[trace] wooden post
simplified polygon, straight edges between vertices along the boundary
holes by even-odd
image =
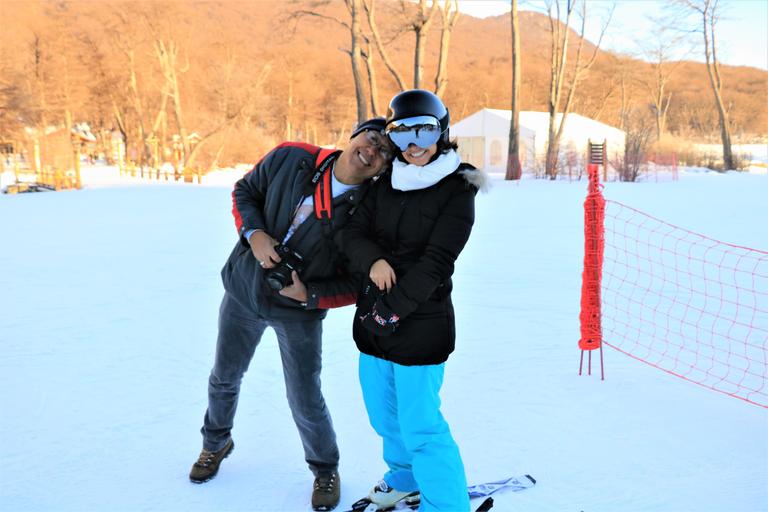
[[[15,148],[14,147],[14,152],[11,153],[13,157],[14,163],[14,169],[15,183],[19,183],[19,175],[18,177],[19,171],[19,164],[17,156],[15,152]]]
[[[40,142],[38,138],[34,139],[34,151],[35,173],[39,175],[42,171],[41,161]]]
[[[75,188],[80,189],[82,188],[81,174],[80,161],[80,144],[78,136],[74,134],[73,139],[73,155],[74,159],[75,181]]]
[[[63,181],[63,173],[60,168],[56,168],[53,172],[53,184],[54,190],[59,191],[62,189]]]

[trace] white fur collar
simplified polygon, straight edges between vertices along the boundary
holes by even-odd
[[[488,174],[482,169],[473,169],[467,168],[459,171],[459,174],[463,176],[466,181],[478,189],[481,193],[487,193],[490,191],[491,185]]]
[[[418,190],[430,187],[456,170],[461,162],[459,155],[456,151],[452,150],[441,155],[434,161],[424,166],[418,166],[406,163],[396,159],[392,164],[392,188],[403,191]]]

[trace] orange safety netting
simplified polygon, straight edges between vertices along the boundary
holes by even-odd
[[[768,252],[721,242],[676,226],[620,203],[610,200],[605,202],[605,234],[602,276],[602,331],[606,336],[606,345],[656,368],[704,387],[764,407],[768,407]]]

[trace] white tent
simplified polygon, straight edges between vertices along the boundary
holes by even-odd
[[[458,140],[462,159],[493,173],[504,173],[506,168],[511,110],[483,109],[451,125],[450,134]],[[561,141],[561,161],[582,166],[588,150],[588,144],[590,140],[594,143],[606,143],[609,160],[624,152],[625,132],[608,125],[577,114],[570,113],[567,117]],[[520,145],[521,165],[525,171],[534,171],[537,167],[542,170],[546,152],[549,116],[547,112],[522,111],[520,115]]]

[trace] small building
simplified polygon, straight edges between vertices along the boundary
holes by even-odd
[[[453,124],[450,130],[451,136],[457,139],[462,159],[491,173],[504,173],[506,169],[511,110],[489,109],[485,108]],[[561,141],[560,152],[562,162],[577,160],[580,166],[587,155],[589,141],[596,142],[606,141],[609,161],[624,152],[625,133],[611,126],[577,114],[568,113]],[[545,160],[548,135],[549,114],[545,112],[523,111],[519,114],[520,128],[520,147],[521,165],[524,171],[529,172],[543,169]]]

